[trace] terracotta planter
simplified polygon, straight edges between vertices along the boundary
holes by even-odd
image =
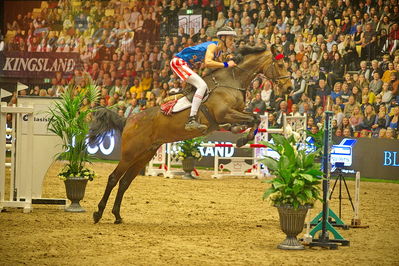
[[[280,219],[280,224],[282,231],[287,235],[286,239],[282,243],[277,246],[280,249],[293,250],[297,250],[304,249],[304,247],[297,239],[297,235],[303,231],[305,218],[308,210],[311,207],[307,205],[305,206],[299,206],[298,209],[294,209],[292,205],[283,205],[281,206],[276,206],[278,210]]]
[[[85,212],[85,211],[81,206],[79,202],[84,198],[85,190],[87,183],[88,179],[78,178],[69,178],[63,182],[65,183],[67,197],[71,202],[70,206],[66,207],[64,211],[71,212]]]
[[[185,173],[183,177],[181,178],[186,179],[197,179],[191,174],[195,167],[195,164],[197,160],[193,157],[188,157],[182,160],[182,167]]]

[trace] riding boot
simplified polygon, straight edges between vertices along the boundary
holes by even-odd
[[[207,130],[208,127],[206,125],[198,123],[197,121],[197,117],[195,116],[190,116],[187,123],[185,125],[185,130],[189,131],[200,130],[198,131],[203,131]]]

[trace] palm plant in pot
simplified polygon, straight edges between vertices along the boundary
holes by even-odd
[[[277,246],[281,249],[302,249],[304,248],[298,241],[296,237],[304,229],[304,222],[308,209],[312,207],[317,200],[321,200],[321,190],[320,185],[323,174],[320,169],[320,163],[315,162],[316,152],[306,153],[305,149],[299,149],[293,135],[287,138],[281,135],[274,134],[272,137],[274,144],[268,143],[263,143],[276,152],[281,156],[277,159],[267,156],[261,161],[269,168],[274,177],[270,180],[263,181],[270,184],[263,196],[263,199],[267,199],[278,209],[281,229],[288,236],[282,243]]]
[[[182,179],[196,179],[191,174],[195,167],[195,163],[202,158],[202,156],[199,149],[204,139],[203,137],[198,137],[196,138],[190,139],[182,141],[177,144],[177,146],[179,150],[177,154],[180,161],[181,159],[182,163],[182,167],[185,173],[185,174]]]
[[[85,109],[81,108],[81,104],[85,98],[92,103],[97,102],[100,94],[97,86],[90,84],[79,91],[73,86],[68,86],[64,93],[61,94],[61,98],[54,103],[47,112],[49,118],[47,126],[49,131],[51,131],[61,139],[62,147],[63,151],[58,154],[58,158],[64,160],[65,164],[58,176],[64,180],[66,190],[67,198],[71,201],[71,205],[65,209],[65,211],[74,212],[84,212],[85,210],[80,206],[79,202],[84,196],[86,185],[88,180],[93,180],[95,173],[86,167],[86,163],[90,161],[91,157],[87,152],[87,147],[88,143],[86,139],[89,129],[89,119],[92,109]]]

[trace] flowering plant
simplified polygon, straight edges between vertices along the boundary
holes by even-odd
[[[97,176],[94,171],[91,170],[87,168],[83,168],[81,171],[76,174],[73,172],[72,172],[70,168],[66,167],[64,167],[64,168],[58,175],[60,179],[65,181],[68,178],[78,178],[87,179],[91,181]]]
[[[323,174],[320,170],[320,163],[315,161],[316,153],[314,152],[306,153],[305,149],[297,149],[297,144],[293,135],[287,138],[273,133],[272,137],[274,144],[266,142],[264,144],[279,154],[280,158],[277,160],[271,157],[267,156],[262,161],[268,168],[274,176],[272,179],[264,182],[271,184],[264,194],[262,198],[270,200],[273,205],[277,206],[286,205],[290,205],[296,208],[302,205],[313,205],[317,200],[321,200],[320,193],[320,185]]]
[[[190,139],[182,141],[177,144],[178,149],[179,147],[178,156],[179,160],[183,160],[188,157],[193,157],[199,161],[202,157],[199,148],[204,140],[204,138],[202,137],[198,137],[196,138]]]

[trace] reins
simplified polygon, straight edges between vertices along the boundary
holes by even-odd
[[[256,77],[254,76],[260,76],[261,78],[265,78],[270,80],[274,83],[278,83],[279,80],[283,79],[290,78],[290,75],[281,76],[273,77],[268,77],[265,75],[266,74],[253,72],[249,70],[242,68],[237,65],[232,68],[231,69],[234,81],[236,81],[235,68],[240,70],[244,72],[252,72],[251,74],[251,79]],[[211,91],[218,87],[223,87],[235,89],[241,91],[246,91],[246,89],[244,88],[237,88],[232,86],[220,84],[216,79],[212,72],[211,75],[213,81],[215,85],[210,91]],[[269,70],[272,66],[273,68],[271,72],[275,73],[277,71],[274,69],[275,65],[275,61],[263,72],[268,73],[269,73],[268,69]]]

